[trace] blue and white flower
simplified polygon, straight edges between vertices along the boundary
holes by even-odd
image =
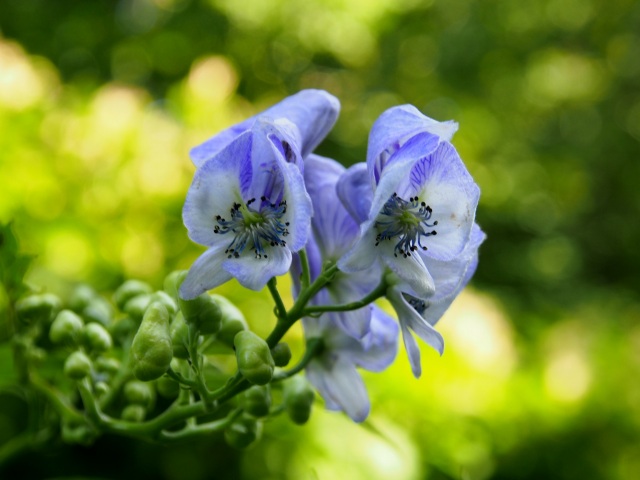
[[[260,290],[272,277],[285,274],[291,265],[292,253],[304,247],[308,237],[312,212],[311,201],[305,189],[302,174],[298,166],[287,161],[287,154],[282,147],[281,124],[293,129],[293,125],[283,119],[276,123],[260,117],[245,131],[200,165],[195,174],[183,208],[183,219],[190,238],[195,242],[207,246],[208,250],[195,261],[181,287],[180,294],[184,299],[191,299],[235,277],[245,288]]]
[[[404,106],[393,108],[384,113],[375,123],[370,134],[366,170],[372,193],[371,203],[366,218],[361,225],[361,238],[339,262],[339,268],[347,273],[367,269],[378,259],[412,289],[415,296],[424,297],[433,294],[435,287],[433,278],[425,265],[426,258],[444,261],[452,260],[464,250],[469,240],[479,196],[479,189],[468,172],[455,149],[448,141],[456,126],[452,123],[441,124],[421,114],[413,107]],[[366,167],[359,165],[349,169],[341,180],[338,189],[345,206],[356,215],[363,216],[366,202],[362,196],[367,181],[363,177]]]
[[[376,306],[369,306],[371,313],[371,320],[366,334],[360,341],[348,335],[336,326],[334,314],[324,314],[318,319],[304,318],[303,322],[306,338],[323,338],[323,348],[319,355],[313,358],[306,367],[307,378],[322,396],[328,410],[343,411],[356,422],[363,422],[369,414],[370,404],[364,383],[357,370],[357,366],[373,372],[380,372],[392,363],[397,353],[398,324]]]

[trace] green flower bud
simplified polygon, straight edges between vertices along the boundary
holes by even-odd
[[[43,294],[36,294],[23,298],[16,302],[16,311],[19,319],[26,323],[49,322],[52,317],[57,314],[61,307],[61,300],[55,295],[48,292]]]
[[[234,304],[224,297],[216,294],[211,294],[210,296],[218,305],[221,311],[222,325],[217,335],[216,339],[230,347],[233,347],[233,342],[236,334],[241,331],[249,329],[243,314]]]
[[[152,302],[153,298],[151,294],[142,294],[132,298],[128,300],[122,310],[129,315],[133,319],[137,322],[140,322],[146,311]]]
[[[61,436],[63,441],[70,444],[78,444],[86,446],[90,445],[95,440],[99,433],[87,424],[87,423],[79,421],[71,421],[63,420],[62,423]]]
[[[109,385],[106,383],[102,381],[96,383],[94,387],[95,389],[96,394],[100,397],[104,396],[110,389]]]
[[[137,280],[126,280],[114,293],[114,301],[119,309],[122,310],[127,302],[134,297],[144,294],[150,294],[153,290],[147,283]]]
[[[272,356],[277,367],[282,367],[287,366],[290,361],[292,356],[290,348],[287,343],[282,342],[276,345],[271,351]]]
[[[141,405],[147,408],[151,408],[155,399],[155,392],[151,384],[136,380],[131,380],[124,385],[124,395],[127,401],[131,404]]]
[[[172,272],[165,278],[163,287],[165,292],[171,296],[175,301],[179,301],[179,295],[178,291],[180,286],[186,277],[188,271],[184,270],[178,270]]]
[[[172,342],[174,357],[186,359],[190,356],[187,348],[188,342],[188,326],[185,321],[182,312],[178,312],[178,313],[173,320],[170,327],[170,334]]]
[[[83,311],[97,296],[95,291],[90,286],[81,284],[75,287],[70,296],[68,302],[68,307],[72,310],[79,313]]]
[[[139,423],[143,421],[146,415],[147,411],[145,407],[141,405],[135,404],[130,404],[125,407],[122,412],[121,417],[123,420],[131,422]]]
[[[262,424],[258,422],[254,419],[248,416],[243,415],[237,419],[225,429],[224,436],[228,445],[238,449],[245,449],[258,440],[261,435],[262,428]]]
[[[135,377],[143,381],[150,381],[161,377],[167,370],[171,362],[173,355],[171,339],[169,332],[169,315],[165,307],[159,303],[154,303],[147,309],[140,326],[133,340],[131,348],[131,356],[132,370]]]
[[[255,385],[244,392],[242,396],[242,406],[245,412],[255,417],[263,417],[268,415],[271,405],[271,397],[269,385],[261,386]]]
[[[152,294],[151,302],[155,302],[156,301],[163,304],[167,309],[168,313],[172,316],[175,315],[178,310],[178,307],[176,302],[170,295],[163,291],[157,291]]]
[[[84,327],[83,331],[85,340],[90,349],[94,351],[101,352],[109,350],[113,345],[111,336],[107,330],[100,324],[96,323],[90,323]]]
[[[102,356],[95,359],[95,367],[97,371],[111,374],[115,374],[119,371],[121,367],[121,362],[114,358],[102,357]]]
[[[264,385],[270,382],[274,372],[275,365],[268,346],[266,342],[251,331],[246,330],[238,333],[234,339],[234,343],[238,368],[244,377],[250,382],[257,385]]]
[[[138,326],[136,321],[129,317],[123,317],[109,326],[109,330],[113,339],[119,344],[124,344],[129,337],[130,333],[136,331],[137,326]]]
[[[180,389],[180,385],[174,380],[167,376],[162,376],[157,380],[156,387],[159,395],[165,398],[169,399],[173,399],[177,397],[179,393]]]
[[[80,380],[90,374],[91,370],[91,362],[87,355],[80,351],[75,351],[67,357],[64,366],[64,374],[68,377],[74,380]]]
[[[284,386],[283,397],[286,411],[291,420],[296,424],[301,425],[307,422],[310,416],[312,407],[315,397],[315,392],[307,380],[302,375],[296,375],[285,382]]]
[[[87,322],[94,322],[106,326],[110,324],[113,312],[112,313],[112,308],[108,301],[101,297],[95,297],[90,304],[85,307],[82,312],[82,316],[86,319]]]
[[[180,308],[187,324],[195,326],[203,335],[216,333],[220,329],[221,323],[221,311],[217,302],[212,299],[209,295],[205,293],[192,300],[179,299]]]
[[[83,320],[71,310],[63,310],[58,313],[49,330],[49,338],[54,343],[73,343],[77,341],[78,336],[84,325]]]

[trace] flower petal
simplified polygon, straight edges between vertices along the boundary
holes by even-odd
[[[363,223],[368,217],[373,199],[373,187],[367,172],[367,167],[365,163],[359,163],[352,166],[343,173],[337,184],[337,194],[345,208],[357,223]]]
[[[231,275],[222,268],[222,263],[226,257],[224,251],[227,247],[223,244],[219,244],[207,250],[194,262],[180,288],[180,297],[186,300],[194,299],[201,294],[222,284],[231,279]]]
[[[415,378],[420,378],[421,374],[421,354],[417,343],[407,326],[401,323],[400,325],[402,333],[403,342],[407,353],[412,372]]]
[[[377,306],[371,304],[371,318],[368,335],[359,343],[360,348],[352,352],[351,355],[357,365],[367,370],[374,372],[380,372],[387,368],[393,361],[397,355],[399,326],[396,321]]]
[[[222,268],[238,280],[240,284],[249,289],[257,291],[261,290],[271,278],[285,274],[289,270],[292,260],[292,255],[289,248],[278,246],[264,248],[268,255],[258,259],[250,255],[250,252],[237,258],[226,259],[222,263]]]
[[[345,255],[338,260],[338,268],[342,271],[348,273],[364,270],[371,267],[377,259],[378,253],[375,246],[377,233],[373,228],[373,221],[368,221],[361,225],[360,229],[361,233],[361,237],[349,250]]]
[[[409,256],[405,257],[395,252],[395,240],[386,240],[380,242],[378,246],[379,254],[383,261],[401,280],[407,284],[416,295],[422,298],[432,295],[436,290],[436,286],[432,277],[421,257],[415,252]]]

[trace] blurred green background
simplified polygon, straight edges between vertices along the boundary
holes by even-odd
[[[369,127],[384,108],[409,102],[438,120],[456,119],[461,126],[453,141],[482,190],[477,220],[488,235],[477,275],[439,325],[448,345],[442,359],[423,345],[423,378],[413,379],[403,352],[386,373],[365,376],[374,408],[365,426],[353,425],[346,417],[317,409],[309,426],[295,427],[280,419],[267,425],[263,443],[242,455],[227,448],[219,438],[169,449],[106,436],[90,448],[55,445],[16,457],[2,478],[159,478],[187,480],[214,478],[275,479],[640,479],[640,156],[640,3],[633,0],[405,0],[1,0],[0,5],[0,221],[12,221],[26,252],[38,255],[28,279],[50,291],[63,292],[83,280],[108,293],[127,277],[141,278],[159,287],[166,272],[188,267],[203,249],[187,240],[180,210],[194,170],[187,150],[222,129],[303,88],[324,88],[340,98],[343,110],[337,126],[317,152],[348,164],[364,160]],[[266,294],[253,295],[230,283],[219,290],[238,303],[258,333],[267,333],[275,320],[260,313],[271,309]],[[0,444],[26,427],[24,406],[11,395],[0,393]],[[10,358],[0,358],[0,382],[11,382]],[[288,337],[299,345],[299,330]]]

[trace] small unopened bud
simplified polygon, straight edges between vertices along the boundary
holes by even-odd
[[[192,300],[179,299],[180,308],[184,316],[185,322],[196,327],[203,335],[216,333],[220,329],[221,323],[221,311],[219,305],[206,293]]]
[[[167,376],[163,376],[158,379],[156,385],[157,390],[159,395],[165,398],[170,399],[176,398],[178,396],[180,389],[179,383]]]
[[[211,294],[210,296],[220,307],[222,324],[216,339],[232,348],[235,336],[238,332],[249,329],[244,316],[240,310],[231,302],[225,297],[215,294]]]
[[[170,295],[163,291],[157,291],[152,294],[151,302],[157,302],[161,303],[166,307],[168,312],[171,316],[176,314],[178,307],[176,302]]]
[[[248,416],[242,415],[225,429],[224,436],[228,445],[238,449],[245,449],[259,439],[262,429],[262,424],[258,422],[254,419]]]
[[[97,296],[96,293],[90,286],[81,284],[75,287],[70,296],[68,302],[68,307],[72,310],[78,313],[82,312],[93,300]]]
[[[149,294],[152,292],[152,288],[147,283],[137,280],[126,280],[114,293],[114,301],[120,310],[123,310],[127,302],[134,297],[144,294]]]
[[[69,355],[64,364],[64,374],[68,377],[74,380],[80,380],[90,374],[91,370],[91,362],[87,355],[80,351],[75,351]]]
[[[245,412],[255,417],[263,417],[268,415],[271,405],[271,397],[269,385],[259,386],[260,385],[255,385],[244,392],[242,399],[242,406]]]
[[[84,327],[84,337],[90,349],[97,352],[104,352],[110,349],[113,344],[111,336],[107,330],[100,324],[96,323],[90,323]]]
[[[287,366],[290,361],[292,356],[290,348],[287,343],[282,342],[276,345],[271,351],[272,356],[277,367],[282,367]]]
[[[171,323],[170,329],[170,333],[173,349],[173,355],[178,358],[185,359],[189,358],[188,345],[188,341],[189,329],[183,317],[182,312],[178,312]]]
[[[234,339],[234,344],[236,351],[236,357],[239,370],[246,379],[253,384],[262,385],[269,383],[272,377],[275,366],[272,356],[267,343],[253,332],[246,330],[238,333]]]
[[[143,421],[146,415],[147,411],[145,407],[141,405],[135,404],[130,404],[125,407],[122,412],[121,417],[123,420],[131,422],[139,423]]]
[[[129,299],[123,307],[123,311],[129,315],[133,319],[137,322],[140,322],[146,311],[152,302],[153,296],[150,294],[142,294]]]
[[[140,326],[133,340],[131,348],[131,355],[132,371],[136,378],[143,381],[150,381],[161,377],[167,370],[173,357],[173,351],[169,329],[169,315],[165,307],[159,303],[154,303],[147,309]]]
[[[95,384],[94,388],[96,392],[96,394],[100,397],[104,396],[110,389],[109,385],[106,382],[100,381]]]
[[[151,407],[155,398],[155,392],[151,384],[137,380],[130,380],[124,387],[124,396],[130,404],[134,404],[141,405],[147,408]]]
[[[284,386],[283,397],[286,411],[291,420],[296,424],[301,425],[307,422],[310,416],[312,407],[315,397],[315,393],[312,387],[306,379],[300,375],[296,375],[285,382]]]
[[[106,326],[110,324],[113,312],[112,311],[112,307],[107,300],[101,297],[96,297],[82,310],[82,315],[86,320],[88,322],[94,322]]]
[[[97,371],[113,374],[119,371],[121,367],[121,363],[117,359],[113,358],[103,357],[101,356],[96,359],[95,363],[95,367]]]
[[[16,311],[19,319],[26,323],[49,322],[54,315],[60,310],[61,304],[59,297],[50,293],[36,294],[23,298],[16,302]]]
[[[58,313],[49,330],[49,338],[54,343],[73,343],[77,341],[78,336],[84,325],[83,320],[76,314],[70,310],[63,310]]]

